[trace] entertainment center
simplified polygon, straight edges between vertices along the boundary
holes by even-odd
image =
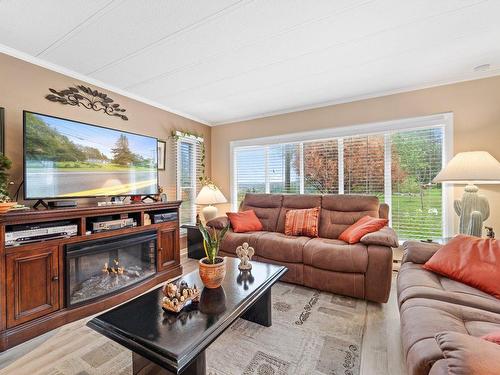
[[[0,216],[0,352],[67,323],[96,313],[126,301],[146,291],[157,284],[182,274],[179,243],[179,201],[128,204],[112,206],[92,206],[62,209],[15,211]],[[9,246],[5,245],[6,235],[20,226],[61,224],[76,225],[76,234],[36,240]],[[94,231],[94,224],[104,220],[118,221],[131,219],[136,225],[122,227],[110,226]],[[153,220],[145,220],[148,214]]]

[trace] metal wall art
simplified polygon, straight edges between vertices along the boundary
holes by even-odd
[[[50,101],[73,106],[82,106],[88,109],[92,109],[95,111],[102,111],[106,114],[112,116],[116,116],[126,121],[128,120],[128,117],[123,114],[126,110],[120,107],[119,103],[114,103],[114,100],[107,96],[107,94],[101,93],[88,87],[82,85],[78,85],[75,87],[70,87],[67,89],[58,91],[49,87],[49,91],[53,94],[48,94],[45,98]]]

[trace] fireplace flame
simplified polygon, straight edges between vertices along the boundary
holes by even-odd
[[[117,275],[123,275],[124,271],[125,271],[125,267],[122,266],[121,268],[119,265],[119,261],[118,259],[114,259],[113,261],[114,265],[110,267],[108,262],[105,262],[102,271],[103,273]]]

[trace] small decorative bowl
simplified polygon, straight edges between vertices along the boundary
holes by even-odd
[[[0,203],[0,214],[3,214],[7,212],[13,207],[18,204],[16,203],[18,202],[6,202],[4,203]]]

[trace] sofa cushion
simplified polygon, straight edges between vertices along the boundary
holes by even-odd
[[[368,234],[378,231],[388,224],[388,219],[384,219],[374,218],[367,215],[362,217],[350,226],[339,235],[339,239],[348,243],[352,244],[360,242],[361,238]]]
[[[262,224],[256,215],[254,210],[245,210],[247,211],[233,212],[227,212],[226,214],[231,222],[231,226],[234,232],[239,233],[249,232],[254,231],[260,231],[264,228]]]
[[[281,233],[273,232],[266,232],[258,238],[256,246],[254,246],[255,254],[262,257],[272,260],[293,263],[303,263],[303,250],[304,246],[311,238],[300,236],[301,237],[291,236],[287,236]]]
[[[283,197],[282,206],[280,210],[276,231],[281,233],[285,233],[285,228],[286,214],[289,210],[300,209],[304,209],[320,207],[321,205],[322,195],[284,195]]]
[[[500,331],[495,331],[481,337],[483,339],[490,342],[500,345]]]
[[[425,264],[424,268],[479,289],[500,299],[500,241],[489,238],[481,238],[464,235],[457,235],[436,252]]]
[[[438,332],[449,331],[480,337],[500,327],[500,314],[490,312],[470,307],[424,298],[412,298],[404,303],[401,308],[401,332],[403,348],[407,363],[408,375],[414,375],[427,374],[435,361],[442,359],[443,355],[434,337]]]
[[[348,227],[353,224],[362,217],[366,215],[377,218],[379,217],[379,200],[376,196],[353,195],[323,195],[321,202],[321,208],[319,232],[319,237],[333,239],[338,239],[339,235]]]
[[[325,270],[332,271],[344,272],[363,273],[367,271],[368,259],[367,247],[361,243],[351,245],[339,240],[328,239],[324,238],[314,238],[305,244],[304,249],[304,264]]]
[[[493,343],[487,342],[481,339],[467,335],[451,332],[443,332],[436,335],[436,340],[443,353],[447,363],[449,375],[496,375],[500,374],[500,346]]]
[[[220,250],[226,253],[236,254],[236,248],[246,242],[252,247],[256,248],[258,238],[267,232],[262,231],[254,232],[236,233],[232,231],[228,231],[221,244]]]
[[[474,288],[424,269],[421,264],[416,264],[409,262],[402,265],[398,274],[397,290],[398,294],[398,299],[400,307],[406,301],[413,298],[425,298],[443,301],[478,308],[496,313],[500,313],[500,302],[494,297],[486,293]]]
[[[296,209],[287,211],[286,215],[285,224],[285,234],[291,236],[297,236],[301,235],[309,237],[318,237],[319,210],[319,206],[315,208],[307,209]]]
[[[249,210],[254,210],[256,215],[262,223],[264,231],[269,231],[273,232],[276,231],[277,220],[279,215],[283,197],[282,195],[272,194],[255,194],[247,193],[240,206],[240,211]]]

